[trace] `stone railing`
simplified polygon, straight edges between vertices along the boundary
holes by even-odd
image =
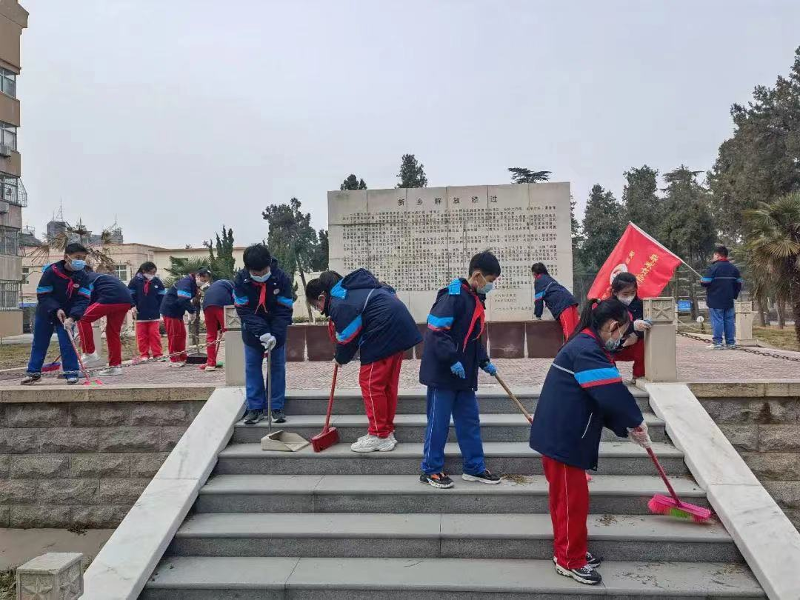
[[[109,386],[98,387],[48,386],[45,394],[40,388],[7,388],[0,391],[0,527],[25,528],[101,528],[117,526],[151,480],[213,391],[209,386]]]

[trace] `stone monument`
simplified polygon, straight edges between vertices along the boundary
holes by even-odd
[[[393,286],[419,323],[424,322],[438,290],[455,277],[466,275],[470,258],[479,251],[489,249],[499,257],[502,274],[487,302],[488,321],[527,321],[533,318],[533,283],[530,267],[535,262],[544,262],[551,274],[568,288],[572,287],[572,255],[569,183],[539,183],[533,184],[339,191],[328,192],[328,218],[331,268],[343,275],[359,267],[367,268],[383,281]]]

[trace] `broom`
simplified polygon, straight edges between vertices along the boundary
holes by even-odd
[[[650,446],[645,449],[655,465],[672,498],[662,495],[655,495],[648,503],[649,510],[654,514],[659,514],[671,516],[684,519],[690,519],[697,523],[702,523],[708,521],[712,516],[712,512],[708,509],[683,502],[677,495],[664,470]]]
[[[73,349],[76,355],[79,365],[86,379],[84,385],[92,385],[92,381],[87,370],[84,365],[83,361],[82,361],[80,352],[79,352],[74,338],[71,331],[65,327],[65,330],[70,341]],[[95,379],[94,383],[98,385],[102,385],[102,381]]]
[[[529,423],[532,423],[533,419],[531,415],[527,411],[524,406],[516,397],[500,376],[499,373],[495,373],[495,377],[511,399],[516,403],[518,407]]]
[[[339,435],[336,427],[330,427],[330,421],[332,412],[336,382],[337,378],[339,365],[335,363],[332,380],[331,390],[327,410],[326,420],[322,432],[318,434],[311,439],[312,446],[315,452],[320,452],[338,443],[339,441]]]

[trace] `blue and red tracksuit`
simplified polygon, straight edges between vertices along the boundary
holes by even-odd
[[[628,308],[631,319],[631,323],[625,334],[626,339],[632,333],[636,335],[638,340],[635,344],[622,348],[613,354],[613,358],[615,363],[620,361],[624,362],[633,361],[633,367],[632,372],[634,378],[640,378],[645,376],[644,353],[644,332],[636,331],[633,326],[634,321],[643,319],[643,301],[636,295]]]
[[[189,274],[178,280],[165,294],[161,304],[160,311],[163,318],[168,340],[168,352],[170,356],[170,361],[174,363],[182,363],[187,361],[186,346],[187,333],[183,318],[186,313],[193,314],[197,311],[192,301],[198,295],[198,288],[194,274]]]
[[[701,279],[701,285],[707,289],[707,304],[712,325],[713,341],[715,345],[722,345],[724,339],[728,345],[735,346],[735,316],[734,301],[738,298],[743,282],[739,269],[725,258],[720,258],[709,266]]]
[[[597,468],[600,442],[603,428],[607,427],[620,437],[627,437],[627,430],[642,425],[643,418],[635,400],[623,382],[610,354],[602,347],[598,333],[592,329],[585,329],[561,348],[545,379],[531,428],[530,447],[542,455],[544,470],[549,486],[550,513],[554,531],[555,556],[559,565],[566,568],[579,568],[586,565],[589,494],[585,470]]]
[[[539,320],[542,316],[545,304],[555,319],[560,322],[565,340],[571,336],[580,320],[577,309],[578,303],[571,293],[548,274],[540,274],[535,276],[534,291],[535,317]]]
[[[128,285],[134,305],[137,310],[136,323],[136,333],[139,352],[141,358],[159,358],[163,352],[159,327],[160,323],[160,308],[163,298],[166,294],[166,290],[162,281],[157,277],[149,280],[141,273],[137,273]]]
[[[58,310],[63,310],[66,316],[78,321],[82,318],[89,304],[91,294],[87,286],[87,272],[83,270],[79,271],[71,271],[66,268],[65,260],[44,267],[37,289],[37,307],[34,320],[32,348],[27,370],[30,375],[40,375],[54,330],[57,333],[64,375],[76,375],[79,371],[78,359],[71,342],[57,315]]]
[[[404,352],[422,341],[422,337],[413,318],[405,305],[397,297],[392,288],[379,282],[372,273],[362,268],[347,275],[332,288],[326,311],[333,324],[336,343],[336,362],[346,364],[359,352],[361,363],[359,380],[369,424],[368,434],[384,438],[394,432],[394,419],[398,400],[399,380]]]
[[[278,266],[277,260],[273,259],[270,269],[270,275],[266,282],[260,283],[253,280],[247,269],[240,270],[234,281],[234,304],[242,324],[242,334],[245,352],[245,373],[247,406],[249,410],[263,410],[266,406],[266,390],[264,376],[262,370],[264,351],[260,338],[264,334],[270,333],[276,338],[277,344],[271,355],[271,365],[272,391],[271,402],[273,410],[282,410],[285,403],[285,366],[286,362],[285,347],[288,327],[291,323],[293,311],[293,288],[291,280]]]
[[[120,366],[122,361],[121,344],[120,334],[125,318],[133,303],[131,292],[126,285],[115,276],[108,274],[101,274],[92,272],[87,274],[88,286],[91,296],[91,303],[83,317],[78,323],[83,351],[89,355],[96,351],[92,329],[92,323],[104,317],[106,318],[106,337],[108,348],[109,366]]]
[[[427,328],[420,370],[420,382],[427,386],[427,431],[421,470],[428,474],[442,472],[444,465],[444,447],[448,436],[451,416],[454,422],[458,441],[463,458],[463,472],[476,475],[486,470],[480,430],[479,408],[476,397],[478,368],[490,362],[481,338],[485,327],[485,296],[477,295],[465,279],[455,279],[445,288],[441,289],[427,319]],[[467,376],[462,380],[451,371],[451,367],[460,361]]]
[[[233,282],[229,280],[216,280],[204,291],[202,306],[204,314],[207,334],[206,340],[207,346],[207,366],[216,366],[217,362],[218,346],[225,329],[224,307],[233,305]]]

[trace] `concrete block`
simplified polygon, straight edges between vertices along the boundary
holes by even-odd
[[[224,334],[225,340],[224,350],[225,354],[224,357],[226,381],[227,386],[239,386],[244,385],[245,381],[244,372],[244,343],[242,339],[242,335],[240,331],[228,331]]]
[[[10,528],[10,506],[0,506],[0,528]]]
[[[33,528],[64,528],[69,527],[71,520],[71,508],[67,506],[30,505],[32,506],[11,506],[9,525],[12,528],[20,528],[24,529]]]
[[[157,386],[128,387],[132,402],[162,402],[169,399],[169,388],[165,385],[161,385]]]
[[[491,358],[495,359],[504,358],[524,358],[525,350],[525,323],[519,322],[492,322],[488,324],[488,331],[490,354]]]
[[[11,459],[10,455],[4,454],[0,454],[0,479],[6,478],[9,476],[10,468],[10,463]]]
[[[759,445],[758,449],[762,452],[796,452],[800,451],[800,424],[794,425],[759,425]]]
[[[80,455],[71,457],[70,473],[72,477],[81,478],[95,477],[99,478],[104,477],[128,477],[131,473],[131,465],[132,457],[127,454],[112,454],[107,454]]]
[[[792,453],[754,453],[744,452],[742,457],[748,466],[761,481],[770,480],[784,481],[787,480],[800,480],[800,454]]]
[[[56,479],[41,481],[36,498],[36,503],[53,504],[66,504],[70,505],[79,504],[93,504],[97,502],[98,488],[99,484],[97,479]]]
[[[287,329],[286,352],[286,358],[287,362],[301,362],[305,361],[306,331],[308,325],[293,325]]]
[[[151,453],[134,455],[130,455],[130,477],[153,477],[157,472],[169,454],[165,452],[163,453]]]
[[[525,325],[525,331],[527,340],[527,352],[528,358],[554,358],[564,341],[563,332],[559,323],[551,320],[536,321],[528,321]]]
[[[320,325],[318,326],[308,326],[306,330],[306,342],[307,356],[309,361],[330,361],[334,358],[335,346],[329,336],[327,325]]]
[[[753,402],[750,407],[751,412],[758,411],[756,416],[757,422],[765,424],[794,424],[800,421],[800,400],[790,399],[772,399],[761,402]],[[796,428],[800,428],[799,423]]]
[[[120,427],[116,428],[104,429],[100,432],[99,442],[99,452],[135,452],[156,451],[160,451],[160,439],[161,435],[160,428],[154,427]]]
[[[75,404],[71,406],[71,422],[72,426],[83,427],[108,427],[124,425],[128,424],[130,418],[131,406],[123,403],[117,404],[87,403],[85,404]]]
[[[161,430],[161,440],[159,449],[163,452],[170,452],[177,444],[185,432],[187,427],[163,427]]]
[[[800,509],[800,481],[765,481],[763,484],[764,488],[768,491],[774,500],[783,508]]]
[[[34,480],[12,480],[0,480],[0,504],[29,504],[37,501],[36,494],[38,481]]]
[[[69,405],[65,404],[29,404],[11,404],[6,406],[6,425],[13,428],[32,427],[64,427],[69,425]]]
[[[759,426],[754,424],[740,425],[723,424],[718,426],[725,436],[737,451],[758,451]]]
[[[48,553],[32,560],[18,567],[16,574],[17,592],[17,600],[76,600],[82,596],[84,588],[82,566],[83,555],[79,553]]]
[[[69,457],[56,455],[40,455],[32,456],[22,455],[12,456],[10,474],[12,478],[25,479],[36,479],[56,477],[69,477]]]
[[[97,428],[88,428],[66,427],[67,428],[42,430],[41,441],[41,453],[78,453],[97,452],[99,432]]]
[[[191,406],[187,403],[175,402],[167,402],[163,403],[154,403],[138,404],[133,406],[131,416],[131,425],[136,426],[169,426],[184,425],[188,426],[192,420]]]
[[[121,504],[132,504],[136,501],[147,486],[150,480],[145,478],[140,478],[132,479],[106,479],[100,480],[99,488],[98,501],[102,503]]]
[[[5,454],[14,454],[37,453],[40,451],[40,431],[49,431],[30,428],[5,428],[0,431],[0,453]]]
[[[114,528],[120,524],[129,510],[129,506],[111,505],[104,505],[100,506],[80,507],[74,507],[72,511],[72,525],[78,527],[91,529]]]
[[[216,388],[211,385],[184,385],[180,386],[173,386],[169,387],[169,400],[172,402],[200,401],[204,402],[208,400]]]
[[[48,386],[46,394],[42,394],[42,389],[39,387],[25,387],[21,386],[5,388],[2,393],[3,402],[8,406],[19,404],[29,403],[43,405],[58,403],[84,402],[87,398],[87,392],[88,388],[81,386],[64,386]]]

